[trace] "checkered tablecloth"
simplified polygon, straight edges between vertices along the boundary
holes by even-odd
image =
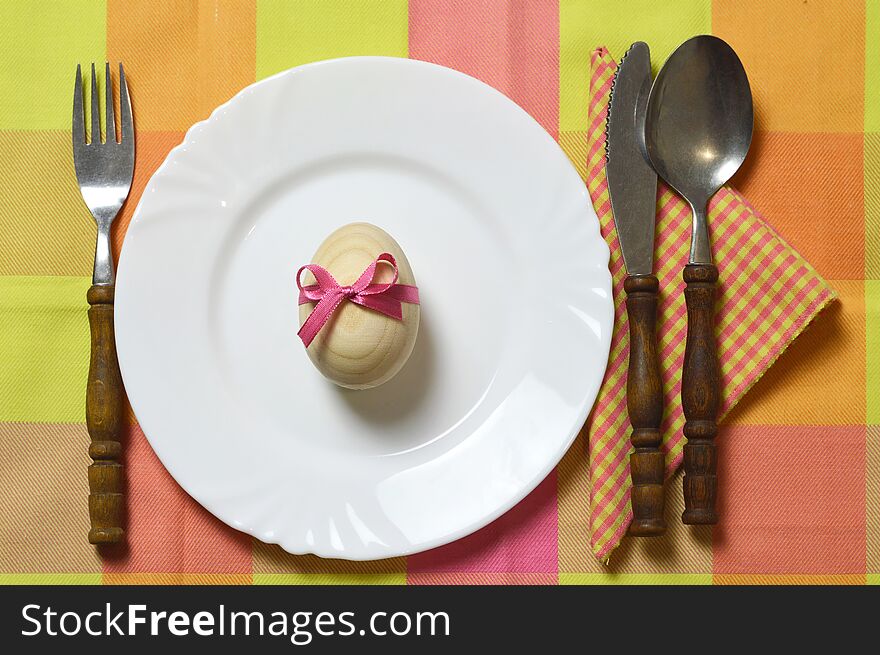
[[[595,0],[211,0],[130,0],[37,2],[4,0],[0,7],[0,454],[4,463],[0,480],[0,582],[117,583],[593,583],[880,582],[880,48],[880,4],[847,0],[766,3],[758,0],[678,0],[674,3]],[[650,43],[656,66],[686,37],[707,31],[727,39],[741,55],[753,84],[757,131],[749,160],[734,184],[835,289],[839,299],[799,338],[728,416],[719,439],[722,525],[688,530],[673,520],[663,540],[625,540],[606,567],[594,558],[590,544],[589,468],[585,448],[574,447],[558,470],[512,511],[475,535],[429,553],[368,564],[296,557],[231,530],[205,512],[175,484],[151,451],[133,416],[126,446],[130,512],[128,547],[101,555],[87,544],[87,435],[83,419],[88,342],[85,296],[92,264],[94,229],[72,177],[69,131],[74,64],[124,60],[135,107],[139,155],[132,194],[116,229],[117,246],[148,178],[190,125],[253,80],[308,61],[360,53],[427,59],[474,75],[511,96],[553,134],[582,171],[589,122],[590,52],[603,43],[617,55],[636,39]],[[673,517],[682,504],[679,478],[667,486]]]

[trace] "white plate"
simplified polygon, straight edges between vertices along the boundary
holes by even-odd
[[[117,277],[116,334],[122,375],[136,415],[158,457],[186,491],[225,523],[292,552],[353,559],[375,559],[412,553],[450,542],[488,524],[528,494],[557,464],[587,417],[606,369],[613,318],[607,250],[585,186],[554,140],[522,109],[496,90],[466,75],[428,63],[402,59],[365,57],[334,60],[298,67],[248,87],[189,131],[149,182],[128,231]],[[295,274],[332,230],[356,220],[380,225],[400,243],[413,267],[422,300],[420,332],[412,358],[396,378],[373,391],[347,391],[328,383],[310,363],[299,339]]]

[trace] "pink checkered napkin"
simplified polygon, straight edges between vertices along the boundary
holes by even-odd
[[[719,278],[716,333],[722,373],[723,397],[722,418],[836,294],[800,255],[790,247],[738,192],[726,186],[710,201],[709,220]],[[616,318],[608,369],[588,426],[591,485],[591,547],[596,557],[604,561],[620,542],[631,520],[629,455],[631,451],[625,389],[629,344],[623,282],[626,275],[613,221],[605,171],[605,128],[611,84],[617,63],[604,47],[592,52],[589,113],[587,183],[603,234],[610,248]],[[655,270],[661,289],[658,324],[659,353],[665,396],[663,429],[667,479],[676,471],[682,459],[684,419],[680,400],[681,372],[686,336],[686,314],[681,273],[688,259],[691,213],[686,203],[661,182],[658,189]]]

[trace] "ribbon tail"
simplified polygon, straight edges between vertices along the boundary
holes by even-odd
[[[341,302],[344,300],[345,296],[340,292],[327,292],[315,307],[300,328],[297,334],[301,339],[306,348],[309,346],[315,337],[327,322]]]
[[[394,299],[399,302],[404,302],[410,304],[419,304],[419,297],[418,288],[415,286],[402,284],[396,284],[382,294]]]

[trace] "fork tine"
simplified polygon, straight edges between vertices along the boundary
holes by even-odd
[[[94,62],[91,66],[91,133],[90,144],[101,144],[100,122],[99,109],[99,103],[95,70]]]
[[[105,127],[106,136],[104,141],[108,143],[117,143],[114,110],[113,88],[109,62],[105,62],[105,92],[106,104],[105,110],[106,114]]]
[[[76,70],[75,86],[73,107],[72,130],[74,144],[85,144],[85,127],[83,111],[83,99],[82,76],[80,64],[78,64]]]
[[[120,61],[119,68],[120,106],[120,142],[130,142],[133,148],[134,145],[133,141],[134,137],[131,106],[129,96],[127,83],[122,63]]]

